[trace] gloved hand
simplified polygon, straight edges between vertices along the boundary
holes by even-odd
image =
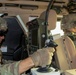
[[[45,67],[43,66],[50,65],[52,61],[53,52],[55,51],[54,48],[48,47],[46,48],[39,49],[31,55],[30,56],[32,59],[34,63],[35,67],[38,66]]]

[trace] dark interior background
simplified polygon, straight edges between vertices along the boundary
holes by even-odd
[[[8,27],[8,31],[5,37],[5,41],[4,39],[2,46],[7,46],[7,52],[2,52],[3,54],[3,59],[9,60],[13,60],[17,61],[25,58],[28,57],[27,49],[26,44],[26,36],[24,34],[23,30],[22,30],[16,17],[14,15],[13,17],[3,18],[7,21]]]

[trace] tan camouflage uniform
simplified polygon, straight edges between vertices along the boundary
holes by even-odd
[[[19,75],[19,65],[20,61],[18,62],[17,62],[6,64],[0,66],[0,75]]]

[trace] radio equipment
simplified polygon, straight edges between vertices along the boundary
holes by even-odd
[[[26,23],[26,24],[28,28],[28,40],[29,50],[30,55],[31,54],[36,51],[36,50],[45,46],[45,29],[44,20],[37,18],[33,20]]]

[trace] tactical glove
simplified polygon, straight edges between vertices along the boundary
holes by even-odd
[[[45,67],[43,66],[50,65],[52,61],[53,52],[55,51],[54,48],[48,47],[49,48],[38,49],[37,52],[36,52],[29,56],[32,58],[32,59],[34,63],[35,67],[38,66]]]

